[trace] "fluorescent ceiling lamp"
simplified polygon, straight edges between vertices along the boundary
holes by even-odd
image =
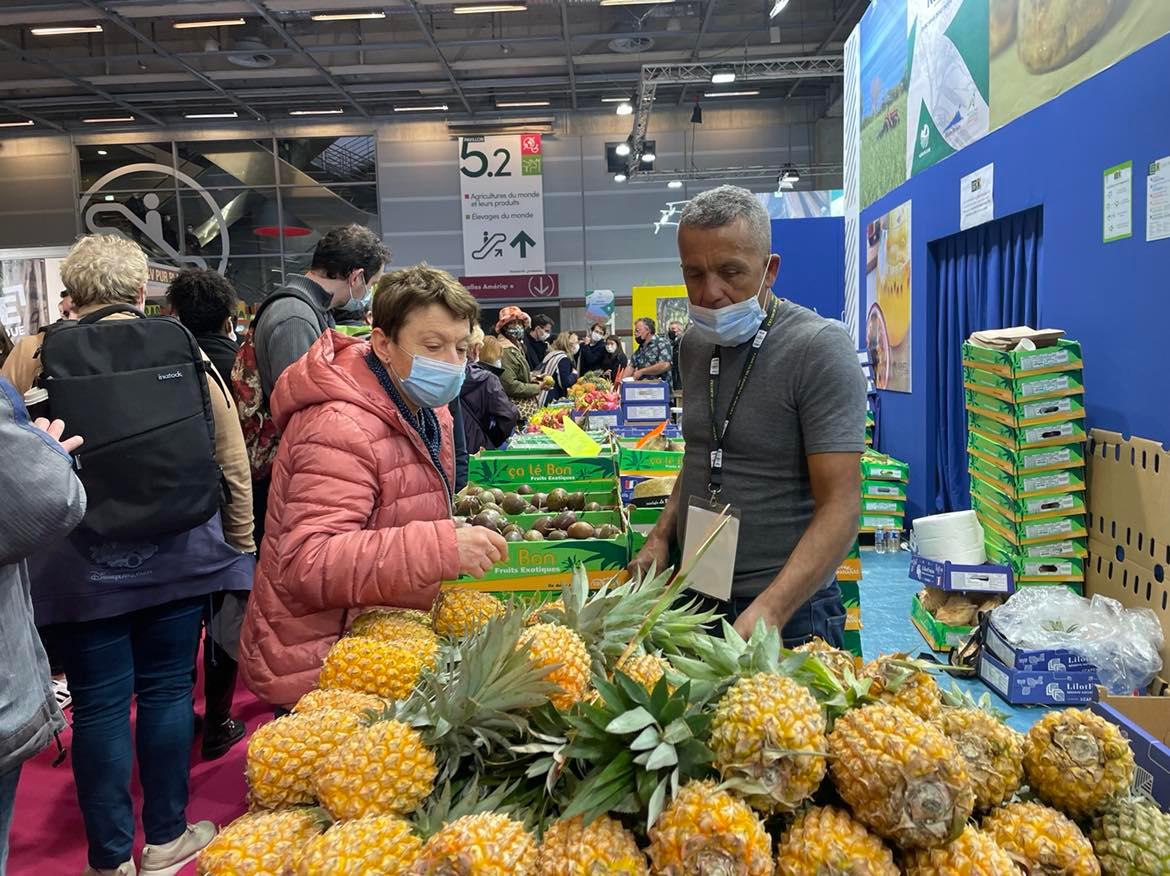
[[[231,18],[229,19],[197,20],[195,21],[178,21],[173,23],[173,29],[195,29],[234,26],[246,25],[246,20],[242,18]]]
[[[448,104],[438,104],[436,105],[414,106],[398,106],[394,107],[394,112],[417,112],[440,111],[448,111]]]
[[[332,109],[311,109],[293,110],[289,111],[289,116],[335,115],[343,114],[344,110],[340,108]]]
[[[625,157],[629,155],[632,150],[628,142],[623,142],[616,145],[615,150],[615,154],[620,157]]]
[[[735,81],[736,77],[734,70],[728,69],[723,69],[713,73],[710,80],[712,84],[728,84]]]
[[[310,16],[313,21],[335,21],[358,20],[370,20],[383,19],[386,17],[385,12],[375,11],[369,12],[331,13],[315,13]]]
[[[534,100],[530,101],[496,101],[496,108],[519,108],[546,107],[550,106],[550,101],[546,100]]]
[[[622,173],[618,173],[614,175],[614,181],[618,183],[624,183],[627,179],[626,174]]]
[[[22,121],[18,121],[0,122],[0,128],[25,127],[34,125],[33,120],[24,120]]]
[[[99,149],[98,151],[97,149],[97,155],[100,156],[106,156],[108,155],[108,151],[103,149]]]
[[[56,26],[34,27],[29,30],[33,35],[40,36],[51,36],[77,34],[92,33],[99,33],[103,32],[103,27],[99,24],[94,25],[78,26]]]
[[[680,180],[672,180],[668,182],[668,188],[673,189],[679,189],[683,187],[683,182]]]
[[[238,113],[234,111],[229,112],[207,113],[189,113],[185,114],[185,118],[190,119],[231,119],[238,118]]]
[[[789,4],[790,0],[775,0],[775,1],[769,13],[769,19],[773,19],[779,15]]]
[[[527,5],[523,3],[491,3],[489,4],[479,4],[456,6],[452,10],[454,14],[458,15],[477,14],[521,12],[527,11]]]
[[[760,90],[745,90],[741,91],[704,92],[704,98],[739,97],[759,96]]]
[[[599,5],[605,7],[644,5],[659,5],[672,3],[676,0],[601,0]]]
[[[116,123],[125,122],[131,122],[135,121],[135,116],[131,115],[126,116],[108,117],[97,117],[85,118],[82,120],[84,123],[95,124]]]
[[[632,104],[628,102],[625,102],[618,105],[616,109],[616,114],[619,116],[627,116],[633,114],[633,108]]]
[[[631,100],[627,97],[602,97],[600,102],[607,103],[626,103]]]
[[[652,164],[656,159],[655,153],[651,152],[645,152],[641,157],[642,163],[647,164]]]

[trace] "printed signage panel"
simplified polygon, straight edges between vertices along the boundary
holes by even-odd
[[[544,233],[541,137],[538,133],[460,138],[459,162],[464,256],[464,275],[471,277],[545,273],[545,242]]]
[[[553,299],[559,299],[559,283],[557,274],[535,274],[529,275],[465,276],[459,278],[460,283],[477,299],[482,300]]]

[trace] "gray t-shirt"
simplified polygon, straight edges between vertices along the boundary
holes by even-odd
[[[782,569],[812,519],[814,504],[806,458],[809,454],[864,451],[866,385],[853,342],[841,326],[791,302],[780,300],[778,315],[759,353],[724,440],[722,501],[741,512],[733,596],[755,596],[764,590]],[[692,330],[682,337],[681,355],[684,407],[682,430],[686,442],[677,531],[679,544],[684,544],[686,511],[691,496],[708,497],[709,465],[713,443],[709,398],[709,370],[714,347]],[[723,349],[716,407],[718,423],[724,419],[753,342],[749,341],[736,347]]]
[[[323,328],[334,327],[335,321],[329,310],[331,295],[323,288],[305,275],[289,274],[286,280],[286,287],[296,289],[318,306],[312,307],[298,298],[286,297],[275,301],[264,310],[256,326],[254,337],[258,370],[263,391],[266,397],[270,396],[279,378],[287,367],[302,357],[322,334]]]

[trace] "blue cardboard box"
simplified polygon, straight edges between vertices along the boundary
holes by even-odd
[[[1092,704],[1091,710],[1118,726],[1129,742],[1134,754],[1136,767],[1133,790],[1153,800],[1165,811],[1170,811],[1170,698],[1163,696],[1114,696],[1101,689],[1099,701]]]
[[[989,653],[985,648],[979,657],[978,678],[1011,705],[1069,705],[1090,703],[1096,698],[1096,672],[1051,672],[1022,670],[1006,666]]]
[[[1014,572],[1010,566],[989,564],[967,565],[935,560],[915,554],[911,557],[909,577],[928,586],[945,591],[1011,595],[1014,591]]]
[[[1096,667],[1083,657],[1066,649],[1030,650],[1014,647],[991,622],[987,622],[984,634],[984,653],[989,652],[998,662],[1011,669],[1030,672],[1053,673],[1086,673],[1096,680]]]
[[[643,380],[639,381],[625,380],[620,383],[620,402],[625,403],[657,403],[668,406],[670,401],[670,390],[668,384],[663,380]]]

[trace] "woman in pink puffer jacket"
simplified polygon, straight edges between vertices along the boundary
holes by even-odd
[[[501,536],[483,528],[455,529],[451,516],[451,484],[454,466],[452,421],[445,405],[459,393],[470,331],[479,314],[475,299],[448,273],[423,265],[388,273],[379,283],[373,305],[373,332],[368,342],[326,331],[303,358],[286,369],[275,387],[270,406],[282,436],[273,469],[265,539],[240,644],[240,667],[247,685],[268,703],[285,708],[315,686],[323,659],[359,610],[373,605],[429,610],[442,582],[463,573],[480,576],[507,553]]]

